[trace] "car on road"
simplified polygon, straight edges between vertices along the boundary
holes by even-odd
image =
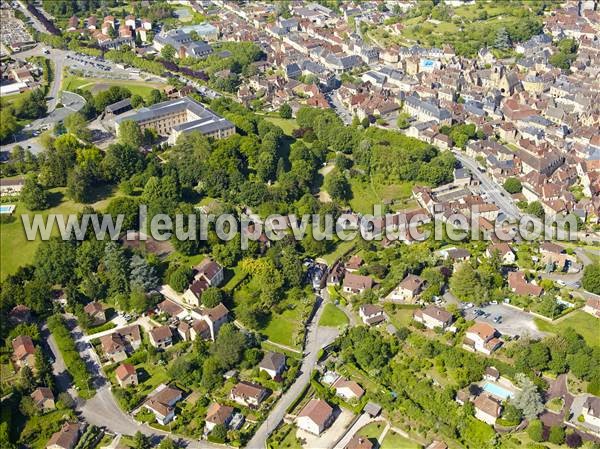
[[[502,321],[502,316],[500,315],[498,315],[494,317],[493,320],[494,323],[501,323]]]
[[[560,286],[564,287],[568,285],[567,284],[565,281],[559,279],[555,282]]]

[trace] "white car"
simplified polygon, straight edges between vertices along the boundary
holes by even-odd
[[[564,287],[568,284],[565,281],[561,280],[557,280],[556,283],[560,286]]]

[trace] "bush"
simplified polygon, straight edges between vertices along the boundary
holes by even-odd
[[[564,443],[565,439],[565,430],[563,427],[559,426],[552,426],[550,430],[548,441],[554,444],[560,445]]]
[[[527,429],[527,433],[532,440],[536,442],[540,442],[544,441],[544,428],[542,422],[537,419],[531,421]]]

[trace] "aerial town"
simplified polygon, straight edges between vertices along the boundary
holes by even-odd
[[[209,449],[245,447],[252,449],[600,449],[600,2],[593,0],[277,0],[0,0],[0,447],[10,449]],[[330,218],[336,231],[324,232]]]

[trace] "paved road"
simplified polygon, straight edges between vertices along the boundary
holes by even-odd
[[[312,320],[307,326],[307,334],[305,350],[305,356],[302,363],[300,371],[300,375],[289,389],[279,400],[273,408],[265,421],[261,425],[247,445],[248,449],[265,449],[267,439],[283,419],[288,408],[292,403],[302,392],[310,380],[310,375],[317,362],[318,353],[320,349],[330,344],[337,338],[339,331],[335,328],[324,328],[317,325],[323,311],[323,300],[318,297],[318,309]]]
[[[480,184],[484,193],[488,194],[489,198],[509,217],[518,218],[522,216],[521,212],[512,200],[511,196],[504,190],[505,189],[489,178],[487,174],[481,172],[478,168],[478,163],[474,160],[461,153],[460,151],[452,151],[456,158],[464,167],[469,169],[472,173],[480,182]]]
[[[38,31],[42,33],[48,33],[48,31],[34,15],[32,15],[26,7],[25,2],[24,2],[20,0],[18,1],[20,8],[26,16],[30,18],[33,24],[33,27]]]

